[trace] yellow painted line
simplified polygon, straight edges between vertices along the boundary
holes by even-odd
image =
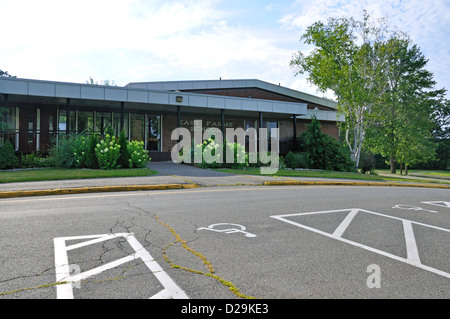
[[[13,191],[6,191],[0,192],[0,198],[26,197],[33,196],[65,195],[70,194],[92,193],[101,192],[114,192],[137,191],[159,190],[176,189],[188,189],[197,188],[200,186],[193,184],[161,184],[159,185],[125,185],[109,186],[87,187],[76,188],[54,189],[41,190]]]
[[[347,181],[266,181],[263,185],[270,186],[282,186],[305,185],[321,185],[344,186],[370,186],[393,187],[414,187],[433,188],[437,188],[450,189],[450,185],[432,184],[405,183],[378,182],[369,182]]]

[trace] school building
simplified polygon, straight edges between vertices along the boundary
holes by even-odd
[[[170,160],[170,152],[177,141],[171,139],[171,132],[178,127],[183,127],[193,130],[194,120],[201,120],[204,128],[210,127],[220,129],[224,133],[226,128],[279,128],[280,154],[285,153],[295,145],[296,138],[305,130],[313,115],[320,121],[323,132],[337,138],[339,134],[339,122],[345,121],[343,116],[338,116],[336,102],[278,85],[254,79],[244,80],[220,80],[153,82],[130,83],[123,87],[60,82],[0,77],[0,109],[3,114],[0,118],[3,122],[0,138],[0,147],[7,138],[15,148],[17,153],[45,152],[49,150],[61,134],[92,132],[103,133],[110,124],[117,135],[123,129],[128,139],[143,141],[153,161]]]

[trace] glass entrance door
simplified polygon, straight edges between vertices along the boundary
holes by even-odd
[[[161,116],[157,115],[148,115],[148,121],[147,126],[148,130],[147,145],[147,150],[152,151],[161,151]]]

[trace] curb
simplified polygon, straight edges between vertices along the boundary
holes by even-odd
[[[335,181],[267,181],[263,183],[266,186],[273,186],[304,185],[329,185],[352,186],[380,186],[403,187],[412,187],[433,188],[437,188],[450,189],[450,185],[428,184],[406,183],[394,183],[372,182],[357,182]]]
[[[21,197],[38,196],[59,195],[87,193],[108,192],[138,191],[157,190],[180,189],[186,189],[199,188],[199,186],[194,184],[162,184],[158,185],[134,185],[112,186],[85,187],[77,188],[54,189],[40,190],[18,191],[8,191],[0,192],[0,198],[8,198]]]
[[[190,184],[170,184],[148,185],[128,185],[108,186],[88,187],[40,190],[16,191],[6,191],[0,192],[0,198],[10,198],[21,197],[42,196],[76,194],[90,193],[113,192],[138,191],[160,190],[179,189],[190,189],[201,188],[202,186],[195,184]],[[275,186],[316,185],[343,186],[370,186],[405,187],[438,188],[445,189],[450,189],[450,185],[428,184],[406,183],[394,183],[372,182],[323,181],[266,181],[259,185],[266,186]]]

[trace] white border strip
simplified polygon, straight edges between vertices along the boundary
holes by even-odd
[[[55,252],[55,263],[56,281],[63,284],[56,285],[57,295],[57,299],[74,299],[73,290],[73,284],[81,281],[107,270],[120,266],[120,265],[140,258],[165,288],[150,298],[157,299],[188,299],[186,293],[173,281],[148,252],[137,240],[131,233],[118,233],[116,234],[109,234],[86,236],[62,237],[54,238]],[[100,266],[85,272],[71,276],[67,252],[75,249],[119,237],[124,237],[133,249],[135,253],[112,262]],[[78,240],[80,239],[91,239],[86,241],[72,245],[66,246],[66,241],[71,240]]]

